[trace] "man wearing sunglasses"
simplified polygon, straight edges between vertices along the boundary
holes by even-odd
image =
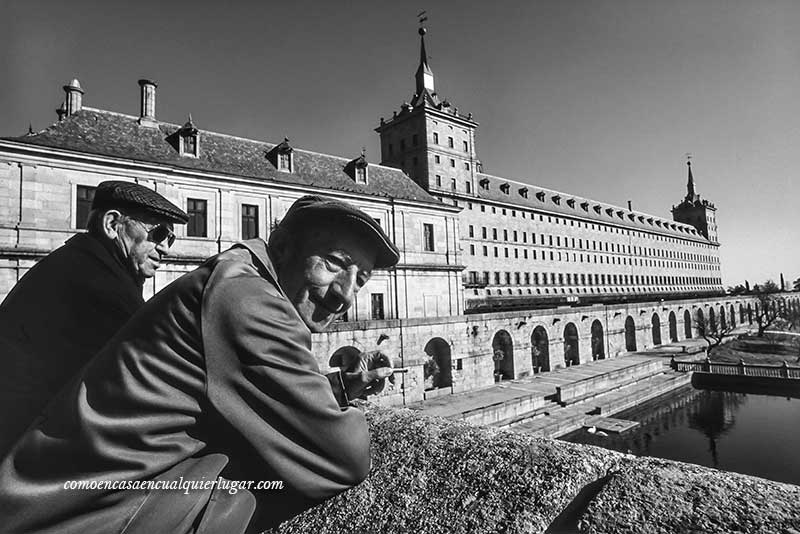
[[[142,290],[144,281],[154,276],[174,242],[173,224],[185,224],[189,216],[155,191],[138,184],[120,181],[108,181],[98,184],[87,224],[87,232],[77,234],[40,261],[26,273],[0,305],[0,364],[4,371],[0,376],[0,457],[5,455],[12,444],[36,418],[44,406],[117,331],[144,304]]]

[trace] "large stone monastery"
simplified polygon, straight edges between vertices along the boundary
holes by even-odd
[[[243,239],[266,236],[296,198],[311,192],[333,196],[356,204],[380,222],[402,251],[398,267],[377,273],[359,294],[356,304],[330,334],[315,336],[315,348],[323,368],[335,350],[386,350],[411,370],[404,385],[386,394],[397,402],[422,398],[424,389],[460,391],[562,365],[600,358],[662,342],[661,325],[668,329],[663,340],[692,337],[691,309],[722,294],[715,206],[697,195],[690,165],[686,197],[672,209],[673,220],[484,173],[475,142],[478,123],[438,96],[425,50],[424,29],[420,29],[420,59],[413,96],[376,128],[381,140],[381,163],[369,163],[363,152],[343,157],[316,153],[293,146],[289,139],[259,141],[203,130],[190,119],[183,125],[159,121],[156,112],[157,84],[141,79],[138,117],[84,106],[84,89],[76,78],[64,87],[65,101],[57,111],[57,122],[41,131],[0,139],[0,300],[37,260],[83,229],[96,184],[109,179],[132,180],[153,188],[187,211],[191,221],[179,227],[172,256],[145,289],[149,296],[208,257]],[[434,385],[422,367],[433,357],[441,370]],[[532,337],[537,324],[544,329]]]

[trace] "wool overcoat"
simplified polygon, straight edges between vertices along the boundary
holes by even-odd
[[[4,455],[45,406],[102,347],[143,304],[142,288],[110,243],[105,243],[90,234],[78,234],[33,266],[15,286],[0,305],[0,432],[0,458]]]
[[[311,334],[279,285],[264,241],[252,240],[218,255],[174,282],[150,299],[51,403],[0,464],[0,524],[6,533],[56,532],[60,534],[123,533],[243,532],[247,527],[256,531],[361,482],[369,470],[369,437],[365,418],[360,410],[343,406],[311,353]],[[184,491],[128,489],[65,490],[70,481],[216,480],[219,475],[232,480],[283,481],[283,490],[230,492],[211,489]]]

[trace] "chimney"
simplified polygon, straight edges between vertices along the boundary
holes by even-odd
[[[65,116],[68,117],[81,110],[82,106],[82,96],[84,92],[81,87],[79,81],[75,78],[67,85],[63,86],[66,96],[65,105],[66,103],[66,111]]]
[[[632,208],[632,201],[630,200],[627,201],[628,205],[628,209],[629,211],[633,211]]]
[[[148,126],[157,126],[156,115],[156,90],[157,84],[151,80],[143,79],[139,79],[138,83],[140,87],[140,101],[141,107],[139,123]]]

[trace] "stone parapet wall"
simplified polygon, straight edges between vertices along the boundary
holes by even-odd
[[[367,480],[355,488],[281,525],[275,532],[280,534],[321,533],[331,534],[346,533],[513,533],[560,532],[595,534],[646,533],[746,533],[795,534],[800,530],[800,487],[679,462],[627,455],[591,446],[583,446],[418,415],[412,411],[369,406],[367,415],[372,435],[372,470]]]

